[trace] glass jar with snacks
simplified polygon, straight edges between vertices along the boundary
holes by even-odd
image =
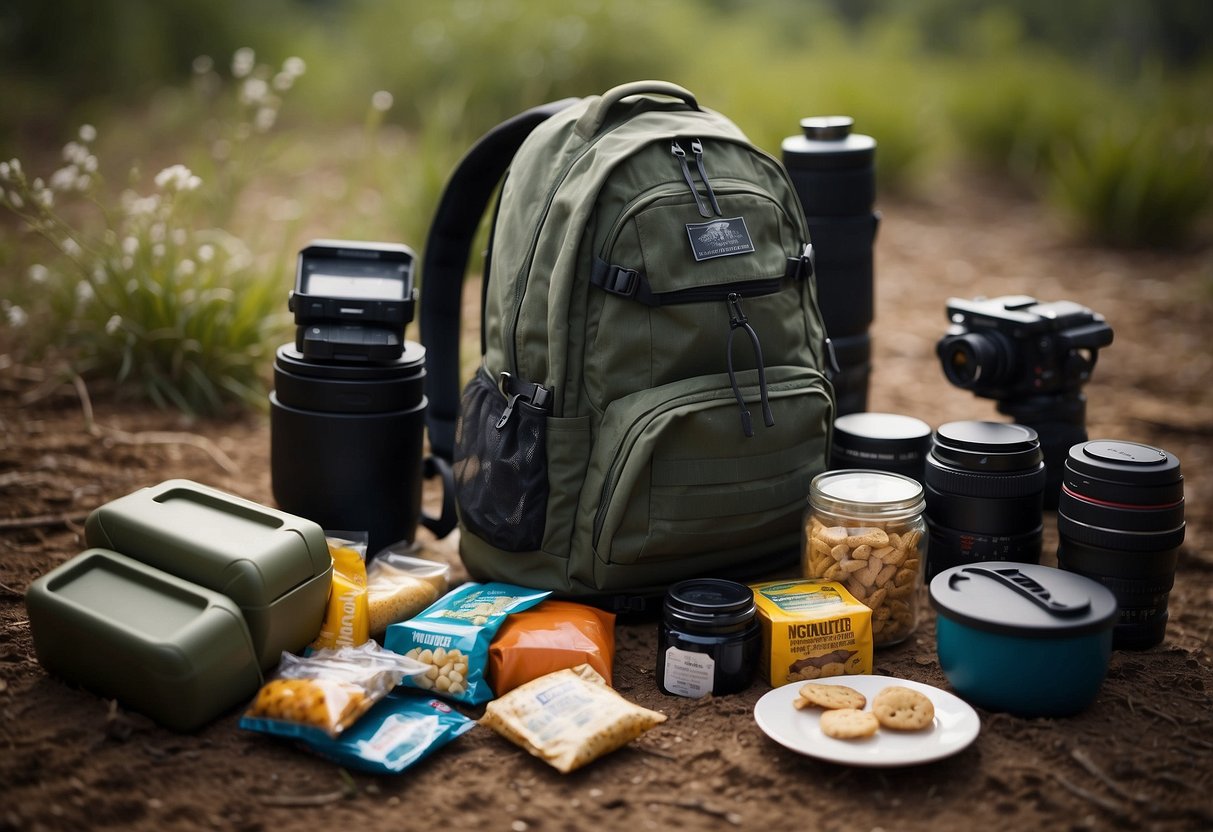
[[[802,569],[807,578],[841,582],[856,598],[872,609],[873,642],[878,647],[898,643],[910,635],[917,626],[926,549],[923,486],[912,478],[889,472],[856,469],[824,472],[812,480],[804,524]]]

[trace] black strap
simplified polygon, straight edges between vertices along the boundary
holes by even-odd
[[[498,125],[479,139],[456,166],[443,191],[426,242],[421,272],[422,284],[419,322],[421,339],[426,348],[427,369],[425,387],[428,403],[426,419],[432,453],[448,461],[453,459],[454,432],[459,402],[460,347],[462,286],[470,250],[478,226],[493,192],[523,141],[538,124],[580,99],[568,98],[530,109]],[[484,278],[486,287],[490,276],[487,269]]]

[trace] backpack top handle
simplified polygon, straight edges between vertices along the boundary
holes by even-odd
[[[614,87],[592,101],[586,111],[577,121],[574,131],[584,140],[589,141],[601,130],[611,110],[626,98],[643,95],[656,95],[679,99],[696,111],[700,109],[695,95],[686,89],[673,83],[655,80],[643,80],[624,84]]]

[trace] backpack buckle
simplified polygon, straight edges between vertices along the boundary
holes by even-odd
[[[635,269],[631,269],[618,266],[611,266],[607,274],[602,288],[610,293],[626,297],[632,297],[637,291],[639,272]]]

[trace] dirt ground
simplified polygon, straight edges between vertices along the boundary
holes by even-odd
[[[481,829],[538,830],[701,828],[860,830],[885,829],[1193,829],[1213,827],[1213,509],[1213,355],[1207,334],[1213,317],[1213,251],[1129,252],[1075,245],[1033,201],[959,176],[935,189],[929,201],[881,200],[872,409],[913,414],[934,426],[960,418],[998,418],[991,403],[949,386],[939,370],[932,347],[944,328],[946,298],[1018,293],[1082,302],[1105,315],[1116,333],[1088,385],[1090,435],[1152,443],[1179,455],[1185,475],[1188,525],[1164,644],[1144,652],[1115,652],[1098,700],[1083,714],[1068,719],[1025,719],[981,711],[981,735],[965,751],[935,763],[899,769],[850,768],[800,756],[767,739],[754,722],[753,705],[769,686],[758,680],[744,694],[693,701],[660,695],[654,680],[656,637],[652,622],[619,626],[615,673],[620,693],[670,718],[629,747],[565,777],[479,726],[401,777],[351,775],[290,745],[241,731],[233,712],[193,735],[181,735],[45,674],[34,656],[22,594],[35,578],[82,550],[82,521],[95,506],[166,478],[187,477],[262,502],[271,502],[267,419],[257,414],[236,422],[185,423],[173,415],[117,403],[94,391],[91,427],[77,389],[42,385],[37,368],[0,364],[0,829]],[[933,617],[929,614],[913,638],[876,655],[876,672],[948,688],[935,656]],[[1046,562],[1054,561],[1055,517],[1046,516]],[[454,559],[449,538],[432,549]]]

